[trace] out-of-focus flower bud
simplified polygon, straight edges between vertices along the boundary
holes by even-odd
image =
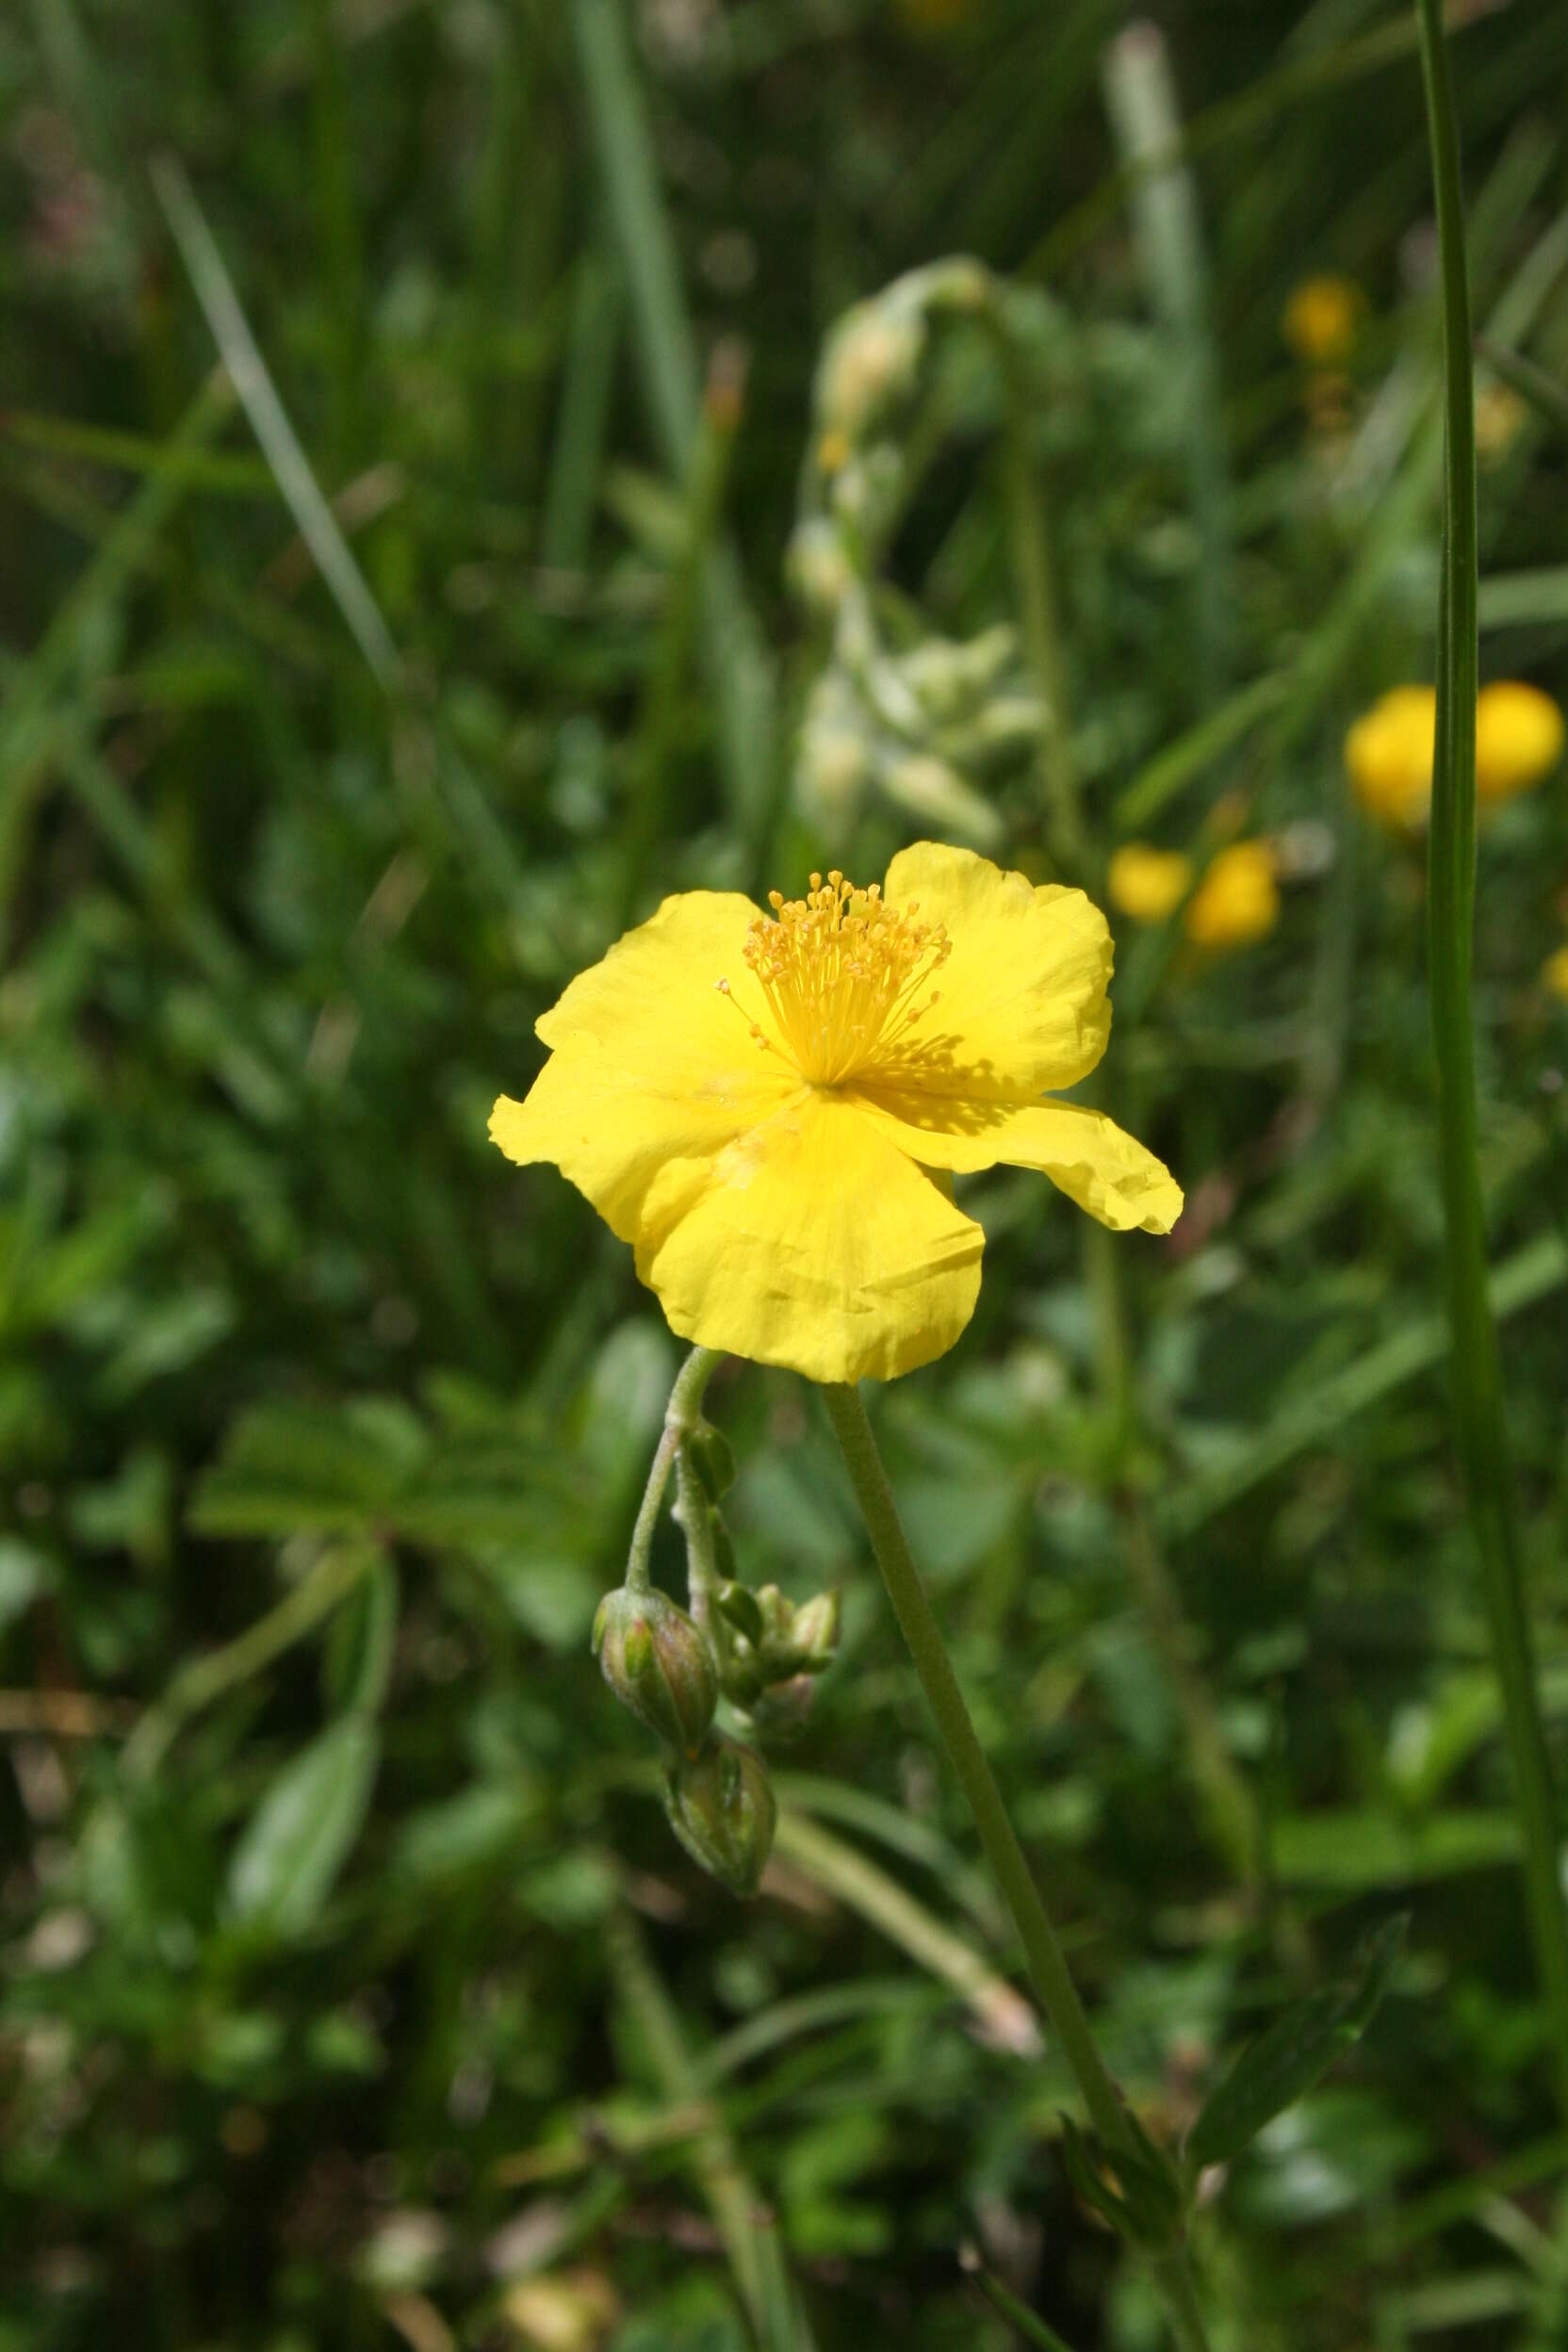
[[[673,1830],[694,1861],[741,1897],[755,1893],[771,1850],[776,1817],[776,1804],[765,1767],[756,1753],[716,1734],[694,1756],[667,1758],[662,1780],[663,1802]]]
[[[794,1611],[791,1643],[804,1672],[811,1675],[823,1672],[836,1656],[841,1625],[841,1594],[836,1586],[816,1594]]]
[[[924,711],[935,720],[952,719],[971,710],[999,681],[1017,655],[1017,635],[1009,625],[998,625],[965,642],[938,637],[926,640],[903,656],[898,665]]]
[[[604,1596],[593,1623],[593,1646],[609,1688],[650,1731],[685,1754],[696,1753],[710,1724],[718,1696],[717,1670],[710,1645],[692,1618],[654,1588],[637,1593],[622,1588]]]
[[[842,678],[831,668],[819,679],[810,695],[801,729],[795,776],[795,793],[803,813],[832,839],[845,832],[857,815],[872,777],[872,763],[862,715]]]
[[[895,311],[883,302],[858,304],[849,312],[830,338],[822,361],[817,386],[817,413],[825,431],[841,433],[853,444],[889,404],[912,387],[925,338],[924,321],[916,313]]]
[[[889,796],[923,822],[933,824],[984,848],[996,845],[1004,828],[994,808],[949,763],[931,754],[914,754],[889,762],[881,769],[881,781]]]
[[[716,1502],[735,1484],[736,1469],[733,1452],[724,1432],[704,1422],[688,1434],[684,1442],[699,1478],[710,1500]]]
[[[771,1684],[748,1711],[759,1737],[770,1743],[787,1744],[804,1732],[814,1703],[816,1684],[812,1674],[804,1671],[782,1681]]]
[[[789,580],[804,608],[820,618],[832,619],[853,581],[853,572],[839,533],[829,522],[819,516],[802,521],[792,535],[786,559]]]
[[[720,1583],[716,1596],[718,1607],[732,1626],[755,1645],[760,1644],[764,1637],[764,1623],[757,1597],[747,1585],[732,1579]]]
[[[1541,978],[1547,991],[1568,1003],[1568,943],[1552,952],[1542,968]]]

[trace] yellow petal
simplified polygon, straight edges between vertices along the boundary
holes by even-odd
[[[907,1084],[977,1099],[1024,1100],[1071,1085],[1095,1067],[1105,1048],[1111,1020],[1106,991],[1112,970],[1112,946],[1104,917],[1081,891],[1056,885],[1034,886],[1021,873],[1004,872],[973,852],[924,841],[899,853],[889,867],[884,891],[887,903],[905,911],[917,903],[920,922],[945,924],[952,950],[939,974],[939,999],[901,1052],[867,1071],[879,1082]]]
[[[519,1163],[552,1161],[582,1191],[622,1240],[641,1238],[647,1190],[667,1167],[709,1160],[736,1136],[764,1119],[800,1084],[793,1070],[754,1043],[744,1016],[716,989],[717,979],[744,970],[740,951],[756,910],[741,895],[698,892],[667,899],[653,918],[618,942],[600,963],[577,978],[536,1027],[553,1052],[524,1102],[501,1096],[492,1114],[489,1133],[503,1152]]]
[[[845,1095],[804,1087],[768,1119],[699,1168],[670,1166],[654,1187],[645,1208],[651,1240],[638,1246],[638,1274],[658,1293],[673,1331],[698,1343],[833,1382],[894,1378],[943,1353],[966,1328],[979,1290],[982,1231]]]
[[[1001,1163],[1037,1169],[1101,1222],[1116,1230],[1170,1231],[1184,1205],[1182,1191],[1162,1163],[1102,1112],[1086,1105],[1053,1101],[1021,1106],[863,1086],[854,1096],[888,1135],[924,1166],[969,1173]]]

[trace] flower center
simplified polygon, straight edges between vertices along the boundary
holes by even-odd
[[[826,1087],[841,1084],[877,1054],[894,1052],[939,997],[939,990],[922,991],[952,950],[944,927],[918,923],[916,902],[901,912],[883,902],[879,884],[861,890],[835,870],[825,878],[813,872],[806,899],[787,902],[777,890],[768,894],[773,913],[751,923],[743,953],[772,1014],[776,1039],[754,1023],[751,1034],[765,1050],[782,1051],[808,1082]],[[718,988],[728,996],[728,979],[720,979]]]

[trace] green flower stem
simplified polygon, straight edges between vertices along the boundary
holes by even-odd
[[[1507,1441],[1496,1331],[1488,1296],[1485,1226],[1478,1167],[1471,981],[1475,869],[1475,734],[1478,664],[1477,509],[1471,334],[1457,122],[1439,0],[1416,0],[1438,220],[1445,342],[1446,457],[1443,558],[1436,673],[1437,726],[1429,859],[1429,987],[1438,1088],[1439,1151],[1446,1232],[1446,1277],[1456,1439],[1482,1573],[1524,1842],[1526,1885],[1538,1968],[1549,2009],[1560,2098],[1568,2113],[1568,1922],[1560,1878],[1555,1808],[1524,1593],[1522,1553]]]
[[[666,1407],[663,1428],[655,1452],[632,1534],[624,1583],[633,1592],[647,1592],[650,1582],[649,1564],[653,1539],[669,1478],[684,1438],[700,1419],[705,1390],[720,1359],[717,1351],[699,1347],[694,1348],[678,1375]]]
[[[1100,2055],[1056,1934],[1035,1885],[956,1678],[939,1626],[916,1568],[862,1401],[853,1386],[825,1385],[822,1392],[892,1606],[948,1756],[962,1788],[990,1864],[1021,1938],[1036,1988],[1081,2090],[1091,2121],[1110,2159],[1138,2162],[1141,2154],[1118,2087]],[[1206,2340],[1184,2251],[1179,2248],[1154,2258],[1152,2267],[1166,2300],[1173,2333],[1184,2352],[1206,2352]]]
[[[678,1502],[675,1515],[685,1539],[688,1565],[688,1598],[691,1616],[697,1625],[707,1629],[719,1578],[708,1494],[687,1445],[679,1444],[676,1455]]]

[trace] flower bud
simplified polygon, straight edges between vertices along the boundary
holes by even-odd
[[[755,1645],[763,1639],[764,1622],[756,1595],[743,1583],[732,1579],[721,1582],[716,1594],[718,1607],[729,1623]]]
[[[718,1502],[735,1482],[736,1469],[733,1452],[724,1432],[705,1422],[688,1433],[683,1443],[710,1502]]]
[[[916,314],[902,314],[884,303],[873,302],[858,305],[846,316],[829,340],[818,375],[816,409],[825,427],[841,433],[852,444],[892,400],[911,391],[925,338],[924,323]]]
[[[651,1732],[689,1756],[696,1753],[711,1722],[718,1695],[716,1668],[709,1644],[693,1619],[655,1589],[635,1592],[624,1588],[605,1595],[595,1617],[592,1643],[610,1689]]]
[[[804,1672],[812,1674],[822,1672],[835,1658],[841,1631],[841,1595],[837,1586],[814,1595],[794,1611],[791,1643]]]
[[[756,1753],[715,1734],[695,1756],[666,1758],[662,1786],[665,1810],[677,1837],[698,1865],[743,1897],[756,1892],[772,1845],[777,1809],[765,1768]]]
[[[816,1685],[812,1673],[804,1671],[767,1688],[748,1711],[758,1737],[771,1743],[788,1744],[804,1732],[814,1703]]]

